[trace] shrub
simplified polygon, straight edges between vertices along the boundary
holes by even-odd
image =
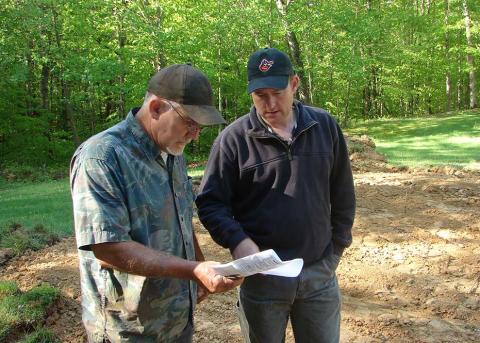
[[[1,236],[0,239],[0,248],[7,248],[12,249],[15,255],[20,255],[29,249],[36,251],[41,249],[48,245],[56,243],[59,239],[58,235],[51,233],[42,225],[38,224],[32,229],[27,229],[22,227],[18,224],[14,223],[5,228],[0,229]]]

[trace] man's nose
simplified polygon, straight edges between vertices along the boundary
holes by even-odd
[[[275,101],[274,97],[267,97],[266,101],[266,105],[267,109],[274,109],[276,105],[276,101]]]

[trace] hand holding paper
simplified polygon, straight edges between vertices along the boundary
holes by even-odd
[[[212,266],[212,269],[219,274],[225,276],[235,276],[244,277],[259,273],[288,277],[297,277],[303,266],[303,259],[299,258],[288,261],[282,261],[275,252],[274,250],[270,249],[238,259],[226,264],[216,265]]]

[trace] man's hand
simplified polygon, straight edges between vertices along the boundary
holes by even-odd
[[[190,261],[174,256],[168,255],[162,252],[154,250],[134,241],[105,243],[92,245],[92,249],[96,257],[103,266],[107,266],[128,273],[150,277],[174,278],[194,280],[210,293],[217,293],[227,291],[239,285],[243,282],[243,278],[234,280],[219,275],[210,267],[219,262],[204,262]],[[200,300],[205,298],[202,293]]]
[[[197,284],[197,304],[198,304],[207,298],[209,294],[210,294],[208,290],[200,284]]]
[[[345,247],[342,247],[334,243],[333,244],[333,253],[339,257],[342,257],[343,253],[345,249]]]
[[[250,238],[246,238],[238,244],[236,248],[233,250],[232,255],[234,259],[237,259],[250,255],[260,252],[260,250],[256,243],[252,240]]]
[[[243,278],[233,280],[217,274],[210,266],[217,264],[217,262],[207,261],[209,262],[201,262],[194,268],[193,273],[195,277],[196,281],[201,288],[202,286],[211,293],[218,293],[227,291],[234,288],[239,285],[243,282]]]

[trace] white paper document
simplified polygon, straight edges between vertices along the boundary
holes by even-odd
[[[274,250],[270,249],[258,253],[241,258],[225,264],[215,265],[211,267],[220,275],[233,277],[234,276],[244,277],[259,273],[288,277],[297,277],[303,266],[303,259],[299,258],[288,261],[282,261],[275,252]]]

